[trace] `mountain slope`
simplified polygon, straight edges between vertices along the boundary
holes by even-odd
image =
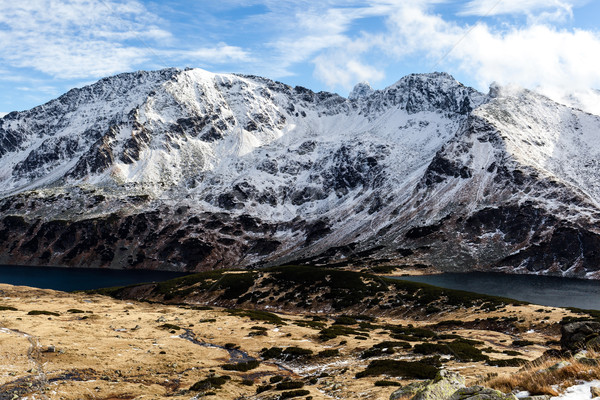
[[[597,232],[599,184],[596,165],[600,118],[556,103],[531,91],[509,91],[494,87],[486,97],[443,73],[409,75],[384,90],[374,91],[366,83],[358,84],[350,99],[250,76],[214,74],[202,70],[167,70],[119,75],[70,92],[52,102],[23,113],[11,113],[0,120],[0,213],[0,262],[123,268],[202,269],[296,262],[346,262],[428,264],[446,270],[491,269],[598,277]]]

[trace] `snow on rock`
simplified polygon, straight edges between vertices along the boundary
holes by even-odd
[[[498,269],[507,271],[598,278],[598,269],[600,176],[598,172],[600,117],[556,103],[536,92],[492,85],[488,96],[466,87],[446,73],[410,74],[384,90],[374,90],[366,83],[358,84],[347,99],[331,93],[317,93],[255,76],[211,73],[200,69],[170,69],[117,75],[68,93],[30,111],[10,113],[0,120],[0,258],[0,262],[126,268],[200,269],[293,262],[330,263],[339,262],[426,264],[446,270]]]
[[[348,98],[351,100],[355,100],[361,98],[367,97],[372,94],[374,90],[371,86],[366,80],[355,85],[353,89],[349,94]]]

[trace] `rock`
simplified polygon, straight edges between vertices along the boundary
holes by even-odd
[[[600,397],[600,386],[595,386],[597,387],[590,387],[590,390],[592,398],[596,398]]]
[[[538,395],[534,396],[528,396],[518,399],[521,400],[550,400],[551,398],[551,396],[547,395]]]
[[[411,400],[446,400],[458,389],[465,387],[465,379],[458,373],[442,370],[437,375],[435,379],[425,382],[419,384],[419,386],[413,386],[409,385],[392,393],[389,400],[394,400],[410,394],[415,393]]]
[[[549,367],[545,370],[542,371],[557,371],[562,369],[566,367],[571,365],[571,363],[566,361],[561,361]]]
[[[586,342],[586,348],[591,349],[600,349],[600,334],[597,335],[599,336],[596,336]]]
[[[600,322],[590,321],[582,321],[578,322],[573,322],[561,326],[561,345],[563,349],[575,351],[584,348],[588,345],[600,345],[600,339],[597,338],[600,336]]]
[[[48,346],[43,348],[42,347],[42,352],[45,353],[55,353],[56,351],[56,350],[55,346],[51,345]]]
[[[585,357],[587,358],[582,358],[578,361],[581,363],[588,366],[599,366],[600,364],[600,359],[589,358]]]
[[[390,400],[396,400],[407,396],[411,396],[415,394],[419,391],[423,389],[427,384],[427,382],[413,382],[393,392],[390,396]]]
[[[499,391],[493,389],[485,388],[481,386],[473,386],[471,387],[458,389],[455,393],[446,400],[517,400],[516,396],[512,394],[505,394]]]

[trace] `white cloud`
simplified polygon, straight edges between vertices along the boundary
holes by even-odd
[[[161,20],[146,10],[140,2],[133,0],[69,0],[58,2],[50,0],[41,0],[22,2],[14,2],[10,0],[0,0],[0,57],[6,65],[19,68],[31,68],[58,78],[83,78],[93,76],[101,76],[130,69],[134,66],[150,59],[154,56],[147,43],[168,39],[171,34],[155,25]]]
[[[325,83],[330,87],[340,87],[348,88],[353,86],[358,82],[367,81],[372,82],[381,80],[385,76],[384,72],[374,67],[368,65],[360,61],[354,60],[344,55],[339,56],[328,54],[316,57],[314,61],[315,67],[315,76]]]
[[[471,12],[475,15],[494,3],[501,5],[497,13],[529,13],[533,16],[522,25],[491,25],[481,20],[475,25],[465,25],[432,12],[430,7],[431,1],[376,1],[358,8],[337,8],[298,15],[300,28],[308,19],[314,34],[297,35],[295,44],[291,39],[277,43],[282,54],[291,54],[289,65],[309,59],[315,64],[314,75],[330,87],[342,87],[347,89],[360,80],[383,80],[385,67],[376,55],[385,53],[388,65],[412,58],[428,60],[432,70],[444,70],[455,73],[462,72],[476,81],[479,89],[484,91],[492,81],[532,88],[540,86],[574,90],[600,86],[600,33],[575,29],[560,29],[547,22],[541,23],[533,17],[561,8],[570,12],[571,7],[584,2],[578,1],[505,0],[499,4],[497,0],[470,2]],[[358,19],[376,15],[386,20],[385,28],[378,31],[362,32],[352,37],[349,31],[350,24]],[[475,5],[481,6],[476,14]]]
[[[460,26],[456,23],[445,21],[441,16],[430,14],[421,8],[407,7],[400,10],[391,17],[394,25],[387,34],[385,38],[391,52],[398,57],[421,54],[429,58],[433,63],[437,61],[436,69],[454,64],[475,78],[481,89],[493,81],[507,84],[511,83],[531,88],[542,85],[575,89],[600,85],[600,70],[595,66],[600,65],[600,34],[581,30],[560,30],[550,26],[537,24],[516,28],[494,29],[483,23],[472,26]]]
[[[58,2],[51,0],[16,2],[9,0],[0,0],[0,62],[12,68],[31,68],[59,79],[86,79],[105,76],[120,72],[129,71],[148,64],[167,68],[179,61],[186,63],[196,61],[208,64],[251,60],[248,52],[240,48],[222,43],[214,46],[194,48],[187,44],[177,46],[177,41],[170,32],[161,27],[167,23],[151,12],[139,0],[66,0]]]
[[[462,15],[488,16],[492,15],[513,14],[520,14],[532,16],[536,13],[549,16],[553,16],[557,19],[564,17],[571,16],[573,7],[587,3],[591,0],[470,0],[463,8]]]
[[[252,58],[248,51],[236,46],[230,46],[224,43],[219,43],[219,45],[215,47],[204,47],[181,53],[180,56],[201,62],[218,63],[241,61],[245,62],[252,61]]]
[[[37,85],[35,86],[21,86],[14,88],[17,90],[24,92],[30,92],[44,94],[49,94],[54,95],[59,94],[59,90],[57,87],[48,85]]]

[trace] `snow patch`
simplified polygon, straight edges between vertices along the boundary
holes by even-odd
[[[576,385],[568,388],[562,395],[553,397],[552,396],[551,400],[577,400],[592,399],[590,388],[596,386],[596,387],[600,386],[600,380],[594,380],[596,381],[587,382]]]

